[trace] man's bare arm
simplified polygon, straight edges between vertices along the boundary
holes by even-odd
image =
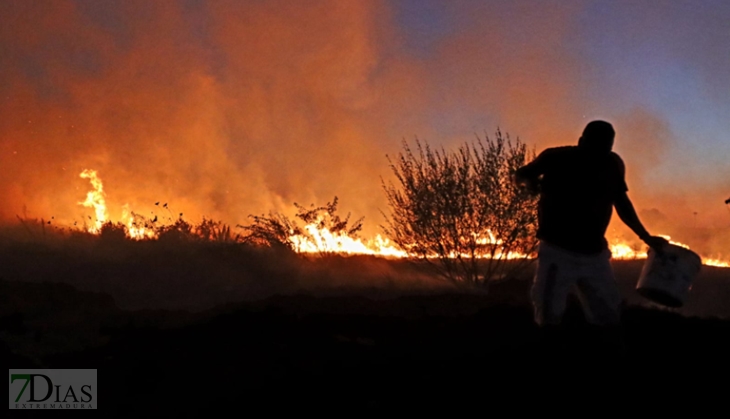
[[[669,241],[661,237],[650,235],[639,219],[634,207],[626,192],[623,192],[618,195],[614,202],[617,213],[620,219],[643,241],[650,247],[659,250]]]

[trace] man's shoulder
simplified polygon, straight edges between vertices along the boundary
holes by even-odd
[[[554,147],[546,148],[543,152],[554,154],[558,154],[575,152],[576,151],[578,147],[574,145],[567,145],[565,146],[558,146]]]
[[[577,146],[559,146],[547,148],[541,152],[541,157],[548,159],[555,160],[559,160],[572,157],[576,154],[577,150]]]
[[[624,162],[620,156],[616,153],[612,151],[610,154],[611,158],[611,160],[615,163],[619,170],[623,172],[625,170],[625,166]]]
[[[573,145],[568,146],[561,146],[546,148],[541,154],[552,157],[565,158],[571,158],[575,157],[580,158],[586,157],[581,153],[581,149],[577,146]],[[615,163],[622,168],[624,167],[624,163],[621,157],[615,152],[611,151],[610,154],[610,160]]]
[[[612,151],[610,153],[612,159],[613,159],[618,162],[623,163],[623,161],[622,159],[616,152]]]

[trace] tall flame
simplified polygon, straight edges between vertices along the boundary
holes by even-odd
[[[89,180],[93,189],[87,192],[86,200],[78,204],[94,209],[96,219],[95,223],[87,228],[88,232],[96,234],[100,233],[102,227],[109,219],[106,201],[106,194],[103,188],[103,182],[99,177],[96,170],[86,169],[81,172],[80,177]],[[125,204],[122,209],[122,216],[120,221],[127,229],[127,234],[130,238],[135,239],[152,238],[155,234],[148,228],[138,226],[143,223],[138,223],[137,216],[129,210],[129,206]]]
[[[86,207],[94,208],[96,219],[95,225],[89,228],[89,232],[98,233],[102,225],[107,221],[108,217],[107,209],[105,199],[105,194],[103,190],[103,185],[101,180],[97,175],[97,171],[86,169],[81,172],[80,177],[84,179],[89,179],[93,189],[87,193],[86,200],[78,203]]]

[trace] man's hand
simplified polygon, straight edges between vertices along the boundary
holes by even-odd
[[[647,235],[647,236],[641,238],[649,247],[658,252],[661,252],[664,248],[664,246],[669,245],[668,240],[662,237],[658,236],[651,236]]]
[[[617,213],[622,221],[636,233],[642,241],[643,241],[651,248],[660,254],[669,243],[664,237],[650,235],[644,227],[639,219],[633,205],[625,191],[616,197],[614,203]]]

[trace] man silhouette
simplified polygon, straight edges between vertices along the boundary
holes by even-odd
[[[538,207],[538,264],[531,293],[536,323],[542,326],[561,324],[569,292],[575,287],[586,318],[590,324],[601,326],[620,326],[621,297],[616,284],[610,262],[611,254],[604,236],[614,207],[621,220],[649,246],[658,250],[668,242],[663,238],[650,235],[641,223],[627,194],[628,188],[625,181],[625,167],[621,158],[612,151],[615,134],[612,125],[604,121],[592,121],[585,128],[577,146],[569,146],[549,148],[540,153],[535,160],[517,170],[514,180],[540,196]]]

